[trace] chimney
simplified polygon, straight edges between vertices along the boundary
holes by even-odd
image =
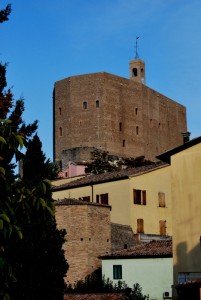
[[[184,132],[182,133],[181,133],[183,137],[183,144],[184,144],[190,140],[190,137],[191,133],[189,132]]]

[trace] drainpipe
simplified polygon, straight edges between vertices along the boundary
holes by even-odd
[[[91,185],[92,191],[92,202],[94,202],[93,195],[94,193],[93,189],[93,185]]]

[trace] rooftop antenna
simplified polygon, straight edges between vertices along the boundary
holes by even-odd
[[[139,37],[136,37],[136,46],[135,59],[138,59],[139,58],[138,51],[138,47],[137,49],[138,43],[138,41]]]

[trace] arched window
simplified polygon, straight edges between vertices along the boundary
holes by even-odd
[[[137,68],[133,68],[133,76],[136,77],[137,77],[138,73],[137,75],[138,71]]]

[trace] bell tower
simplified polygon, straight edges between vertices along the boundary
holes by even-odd
[[[130,79],[136,82],[142,83],[145,84],[145,65],[144,61],[143,61],[139,58],[138,51],[138,41],[139,37],[136,37],[136,44],[135,49],[136,47],[135,54],[135,59],[131,61],[130,62]]]
[[[130,68],[130,79],[136,82],[137,82],[145,84],[145,62],[138,58],[133,60],[129,62]]]

